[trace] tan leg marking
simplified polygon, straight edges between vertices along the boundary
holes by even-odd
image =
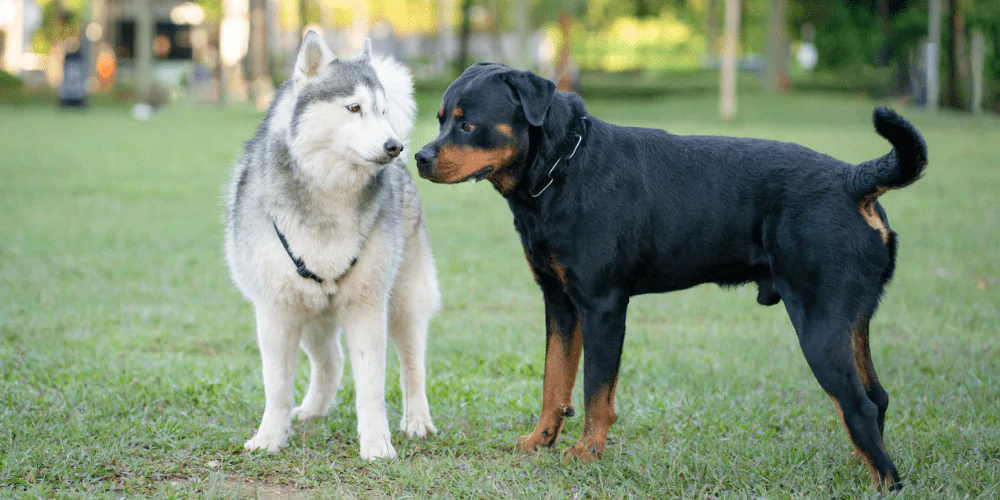
[[[565,451],[564,459],[579,459],[585,461],[599,460],[603,454],[609,429],[617,420],[617,415],[615,407],[615,398],[618,379],[616,377],[614,381],[597,394],[593,399],[587,402],[584,432],[576,445]]]
[[[546,349],[546,358],[543,387],[543,403],[541,415],[533,432],[519,437],[517,441],[517,448],[523,453],[530,453],[540,446],[551,447],[560,433],[564,417],[575,415],[572,403],[572,392],[578,370],[582,349],[582,330],[578,319],[571,335],[567,338],[560,335],[554,320],[550,320],[549,326],[551,333]]]

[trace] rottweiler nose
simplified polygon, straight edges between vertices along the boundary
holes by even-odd
[[[393,158],[397,157],[403,150],[403,146],[398,140],[394,139],[390,139],[383,145],[388,155]]]
[[[425,147],[418,151],[415,155],[419,174],[423,177],[426,177],[431,174],[435,155],[430,148]]]

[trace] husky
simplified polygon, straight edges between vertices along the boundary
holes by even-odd
[[[373,55],[367,39],[362,52],[352,58],[337,58],[317,33],[308,31],[296,59],[293,76],[281,86],[271,107],[235,166],[228,194],[225,251],[233,282],[254,306],[266,402],[259,429],[243,447],[273,453],[286,446],[292,419],[304,420],[322,416],[333,402],[341,380],[345,357],[339,340],[343,331],[352,362],[361,459],[395,458],[385,404],[386,338],[391,338],[399,356],[403,411],[399,428],[411,439],[435,434],[425,388],[425,358],[428,322],[441,303],[436,272],[418,192],[402,158],[416,113],[411,76],[407,68],[387,57]],[[294,407],[293,391],[298,345],[305,349],[311,364],[310,383],[301,404]]]

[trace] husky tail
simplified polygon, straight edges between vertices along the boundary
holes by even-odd
[[[922,175],[928,162],[926,143],[918,131],[908,122],[891,110],[878,106],[873,113],[873,120],[876,131],[891,143],[894,149],[882,157],[864,162],[849,171],[845,184],[846,191],[857,203],[873,195],[877,196],[890,189],[903,188],[913,183]]]

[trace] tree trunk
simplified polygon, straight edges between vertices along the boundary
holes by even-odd
[[[571,52],[571,39],[572,17],[568,11],[561,11],[558,22],[561,35],[561,43],[557,60],[556,72],[557,78],[557,88],[561,91],[574,91],[574,77],[570,74]]]
[[[23,1],[13,1],[13,16],[7,28],[4,43],[3,65],[7,72],[16,75],[20,74],[24,50],[23,41],[24,36],[23,25],[24,17]]]
[[[948,81],[946,102],[949,107],[958,108],[963,108],[961,101],[960,89],[961,83],[967,79],[968,68],[965,63],[964,18],[957,0],[949,0],[949,24],[951,31],[950,53],[948,59]]]
[[[248,0],[224,0],[224,16],[220,30],[220,57],[222,64],[223,87],[226,98],[230,103],[246,102],[249,94],[243,66],[243,62],[247,54],[249,41],[249,5]]]
[[[462,0],[461,8],[462,16],[460,30],[459,52],[457,60],[457,69],[458,73],[463,72],[468,66],[468,50],[471,27],[470,11],[472,4],[472,0]]]
[[[787,0],[771,0],[769,11],[769,28],[767,60],[767,66],[764,75],[764,89],[771,92],[787,93],[790,86],[788,71],[790,49],[789,45],[787,25]]]
[[[984,78],[985,54],[985,41],[982,33],[977,30],[972,33],[971,41],[970,62],[972,82],[972,96],[971,111],[978,114],[981,110],[983,96]]]
[[[530,61],[528,45],[529,46],[528,20],[529,12],[528,0],[513,0],[515,4],[514,10],[515,18],[515,30],[517,34],[517,44],[515,58],[515,64],[522,69],[526,68],[534,61]]]
[[[928,38],[926,59],[927,73],[927,106],[932,112],[937,110],[939,106],[939,97],[940,85],[939,76],[940,54],[941,28],[941,0],[929,0],[930,4],[929,7]]]
[[[706,20],[706,49],[708,53],[713,55],[719,53],[718,41],[719,7],[719,0],[708,0]]]
[[[152,0],[136,0],[136,28],[135,51],[137,91],[139,102],[149,104],[152,99],[152,47],[154,27],[153,13],[151,6]]]
[[[453,45],[454,32],[453,22],[454,0],[438,0],[438,39],[437,68],[440,74],[445,74],[448,69],[449,58]]]
[[[720,90],[720,110],[721,118],[725,121],[730,121],[735,118],[737,110],[736,94],[737,78],[737,48],[739,28],[741,0],[726,0],[726,6],[724,22],[724,36]]]
[[[251,55],[251,77],[254,101],[258,110],[264,110],[268,108],[272,97],[273,87],[270,79],[268,58],[267,27],[266,0],[250,0],[250,7],[251,33],[249,50]]]

